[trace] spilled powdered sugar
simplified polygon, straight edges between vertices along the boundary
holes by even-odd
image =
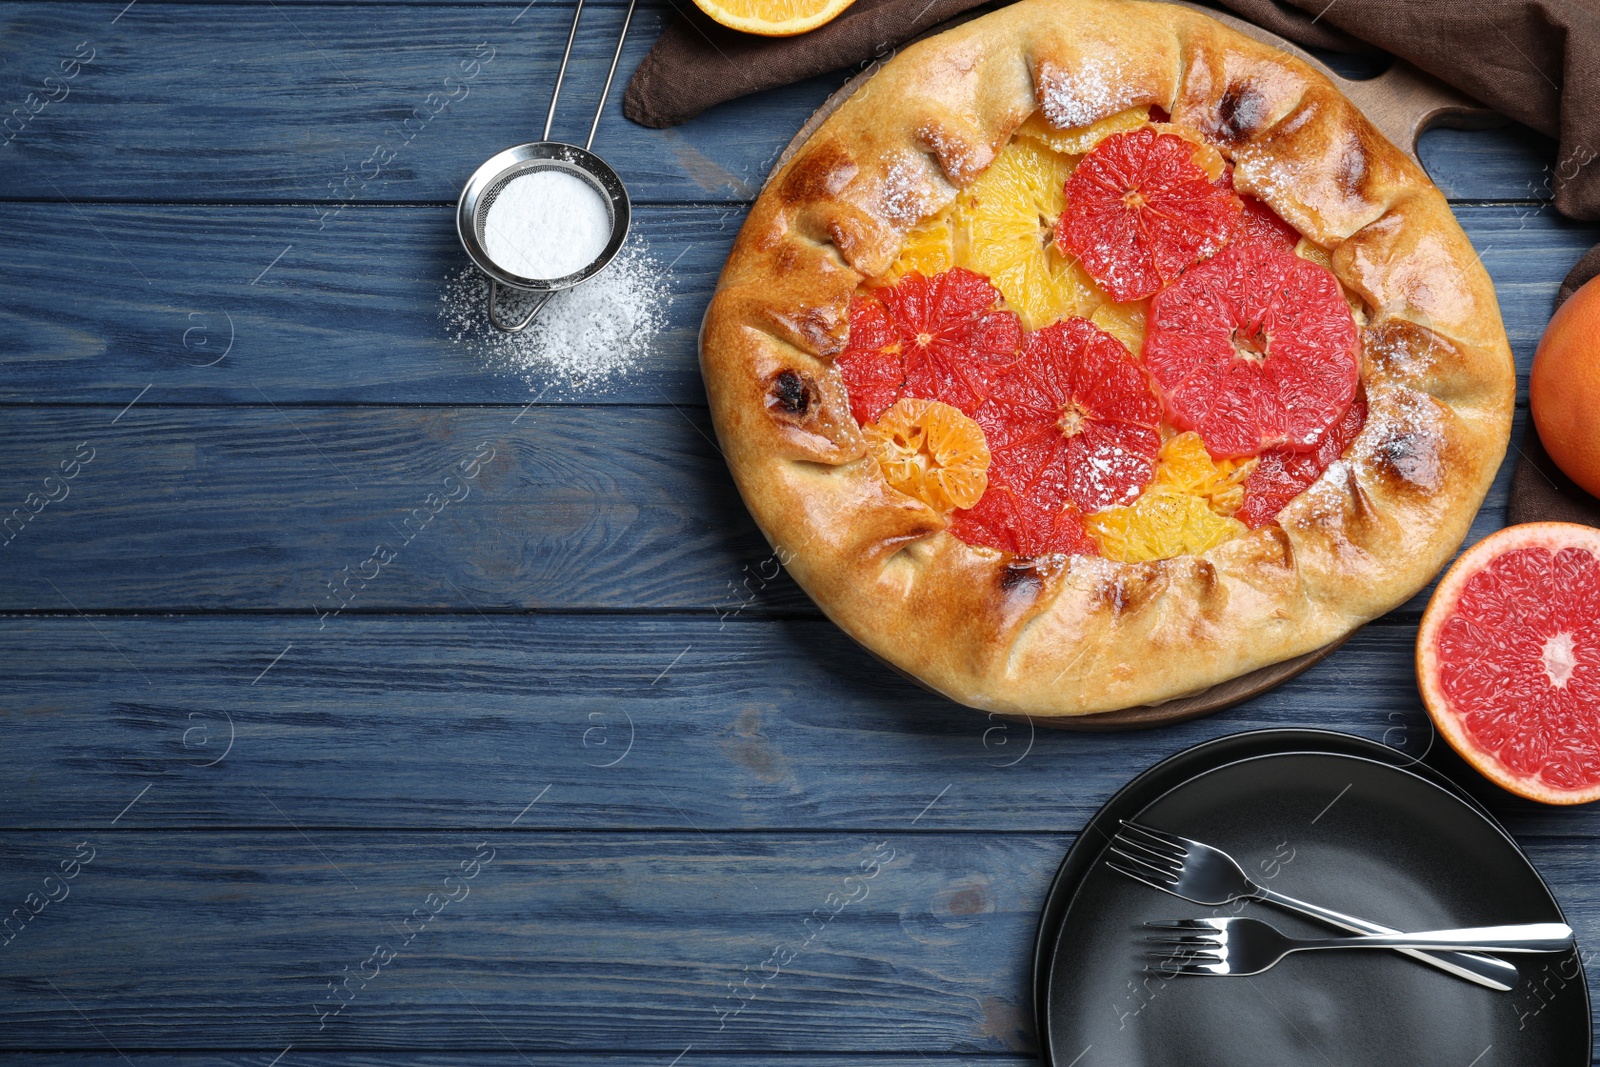
[[[653,343],[665,325],[670,296],[664,270],[641,244],[631,243],[603,271],[585,283],[553,295],[530,326],[520,333],[504,333],[489,324],[487,308],[489,280],[472,266],[464,266],[446,280],[439,314],[451,342],[478,357],[492,369],[544,387],[579,389],[602,386],[638,367],[648,356]],[[532,305],[532,296],[501,288],[499,316],[503,321],[517,321]]]

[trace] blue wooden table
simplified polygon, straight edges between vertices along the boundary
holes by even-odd
[[[440,321],[440,295],[464,265],[451,210],[465,176],[494,150],[537,136],[571,7],[561,1],[0,3],[0,352],[0,542],[0,910],[0,1060],[7,1064],[534,1064],[1018,1065],[1035,1062],[1029,944],[1047,881],[1084,819],[1136,770],[1200,740],[1255,727],[1308,724],[1348,730],[1420,755],[1432,744],[1410,664],[1421,597],[1375,623],[1296,681],[1221,715],[1154,732],[1102,736],[1034,731],[952,706],[892,676],[829,625],[768,558],[712,444],[695,357],[695,327],[747,206],[780,148],[843,74],[722,107],[675,131],[632,127],[612,102],[595,148],[620,170],[636,201],[635,239],[670,270],[668,323],[643,368],[602,388],[498,373]],[[1600,230],[1564,221],[1549,208],[1552,144],[1508,129],[1427,134],[1421,152],[1494,277],[1523,377],[1559,279]],[[1540,809],[1482,789],[1553,886],[1586,945],[1600,944],[1600,811]],[[327,592],[486,442],[493,451],[465,498],[438,512],[343,612],[327,615]],[[582,33],[559,136],[580,138],[622,8],[602,0]],[[643,4],[622,67],[629,72],[673,13],[673,0]],[[1473,539],[1504,523],[1508,463],[1473,528]],[[1538,993],[1524,990],[1505,1010],[1537,1011]],[[842,885],[868,871],[865,895]]]

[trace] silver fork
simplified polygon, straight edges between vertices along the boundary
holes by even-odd
[[[1228,853],[1198,841],[1125,820],[1109,848],[1116,858],[1107,858],[1109,868],[1144,884],[1201,905],[1222,906],[1241,900],[1263,901],[1347,932],[1378,935],[1399,934],[1398,930],[1284,895],[1254,882]],[[1404,954],[1461,978],[1500,991],[1512,991],[1520,977],[1514,965],[1492,957],[1455,952],[1431,952],[1413,948],[1399,948]]]
[[[1166,935],[1147,938],[1150,944],[1172,946],[1151,956],[1163,960],[1162,973],[1189,975],[1221,975],[1244,976],[1261,974],[1292,952],[1332,949],[1466,949],[1519,953],[1565,952],[1574,945],[1572,929],[1564,924],[1548,923],[1438,930],[1401,934],[1349,936],[1317,939],[1292,939],[1265,922],[1247,918],[1211,918],[1207,919],[1145,923],[1147,927],[1164,931]]]

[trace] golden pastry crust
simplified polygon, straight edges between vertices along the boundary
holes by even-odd
[[[1459,546],[1505,453],[1514,401],[1514,369],[1491,282],[1439,191],[1321,75],[1299,60],[1184,7],[1135,0],[1026,0],[905,49],[827,118],[766,187],[736,241],[701,330],[701,361],[717,433],[746,505],[792,575],[838,625],[876,654],[950,698],[981,709],[1040,717],[1073,716],[1165,701],[1324,646],[1417,593]],[[1024,561],[958,541],[935,510],[888,487],[872,465],[835,366],[856,285],[889,269],[911,224],[951,203],[1036,109],[1057,127],[1075,127],[1138,105],[1158,105],[1217,144],[1235,165],[1235,187],[1262,199],[1304,235],[1331,251],[1334,273],[1367,303],[1361,371],[1370,413],[1357,442],[1271,524],[1197,555],[1131,565],[1088,556]]]

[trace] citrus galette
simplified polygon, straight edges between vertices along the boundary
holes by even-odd
[[[817,128],[767,185],[735,245],[706,318],[700,354],[717,431],[745,502],[798,581],[839,625],[884,659],[952,698],[991,711],[1061,717],[1160,702],[1319,648],[1416,593],[1458,546],[1504,454],[1513,400],[1514,374],[1492,287],[1438,190],[1323,77],[1298,60],[1183,7],[1126,0],[1026,0],[909,48],[878,71]]]

